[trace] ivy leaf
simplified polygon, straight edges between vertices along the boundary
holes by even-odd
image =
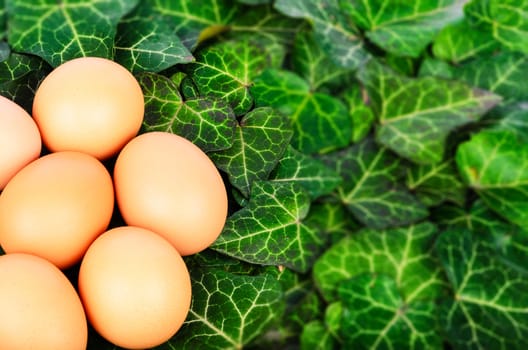
[[[493,37],[503,45],[512,50],[528,53],[528,22],[526,19],[528,16],[528,3],[524,0],[490,0],[486,1],[472,0],[465,7],[465,13],[473,22],[485,27],[492,33]]]
[[[249,92],[249,87],[253,84],[253,80],[271,61],[264,48],[246,38],[241,40],[232,40],[210,45],[199,51],[195,54],[196,62],[189,64],[191,77],[194,81],[199,92],[203,96],[212,96],[223,100],[230,104],[237,116],[247,113],[253,104],[253,98]]]
[[[408,169],[406,182],[409,189],[428,207],[437,205],[445,201],[449,201],[459,205],[463,205],[466,198],[465,186],[460,177],[455,163],[453,159],[449,159],[443,162],[434,164],[416,165]]]
[[[205,271],[199,270],[191,270],[193,295],[191,307],[187,318],[182,327],[172,339],[155,349],[159,350],[172,349],[230,349],[234,350],[242,348],[258,336],[282,315],[282,291],[279,282],[273,277],[269,275],[247,276],[236,275],[222,271],[212,269]]]
[[[320,158],[338,172],[343,178],[343,184],[337,188],[337,195],[340,200],[358,221],[369,227],[376,228],[384,228],[394,226],[403,226],[422,219],[426,217],[428,213],[424,205],[417,200],[398,180],[403,175],[401,158],[396,157],[385,147],[378,146],[373,139],[369,137],[356,144],[334,153],[326,155]]]
[[[490,130],[480,132],[472,136],[470,140],[459,145],[456,154],[456,160],[458,168],[464,181],[477,192],[484,202],[497,213],[511,222],[523,227],[528,219],[528,169],[525,162],[528,157],[528,148],[525,142],[519,139],[516,134],[503,130],[494,131]]]
[[[332,0],[323,2],[315,0],[276,0],[274,4],[275,8],[286,15],[296,18],[303,18],[307,20],[312,24],[315,34],[315,39],[321,47],[338,65],[352,69],[357,68],[369,55],[364,47],[358,32],[347,20],[344,16],[337,0]]]
[[[436,246],[436,250],[453,290],[452,298],[441,305],[440,322],[446,333],[446,338],[455,348],[466,349],[521,349],[528,346],[528,341],[525,336],[528,331],[528,295],[526,291],[528,287],[526,276],[510,268],[499,261],[493,249],[486,240],[478,239],[470,232],[466,230],[445,231],[440,235]]]
[[[300,185],[293,183],[278,183],[262,181],[253,183],[251,196],[247,205],[229,217],[222,232],[211,248],[224,254],[235,257],[241,260],[264,265],[283,265],[299,272],[306,272],[311,266],[324,242],[319,233],[304,224],[302,220],[306,217],[310,204],[309,196]]]
[[[338,285],[342,282],[358,276],[364,273],[379,274],[384,274],[394,279],[400,294],[405,302],[409,303],[414,300],[425,299],[433,299],[441,294],[445,284],[441,277],[441,272],[431,252],[437,231],[436,227],[427,221],[407,227],[380,230],[364,229],[355,234],[347,236],[328,249],[315,263],[313,269],[314,282],[326,300],[331,301],[338,300]]]
[[[442,349],[442,339],[438,331],[438,322],[436,318],[436,303],[432,300],[416,300],[409,303],[402,297],[396,280],[383,274],[370,274],[366,273],[342,282],[338,290],[343,306],[343,312],[341,328],[345,348],[354,349]]]
[[[341,7],[351,18],[357,26],[366,31],[366,36],[373,42],[387,51],[402,56],[418,57],[424,49],[430,42],[441,28],[463,16],[462,7],[465,1],[455,0],[435,1],[419,0],[411,2],[399,2],[391,3],[389,7],[384,0],[360,0],[348,1],[340,0]]]
[[[333,170],[328,167],[319,160],[296,150],[292,147],[288,146],[283,156],[279,161],[276,167],[270,175],[269,179],[278,182],[296,182],[305,188],[313,199],[317,198],[323,195],[330,194],[342,181],[341,177]]]
[[[173,24],[173,29],[184,45],[192,52],[197,48],[198,44],[224,31],[228,30],[228,24],[236,17],[239,12],[239,7],[233,0],[209,0],[201,1],[198,6],[193,6],[186,0],[155,0],[145,2],[150,9],[149,11],[161,14],[167,22]]]
[[[37,57],[23,54],[13,53],[9,53],[5,60],[0,61],[0,94],[12,100],[18,104],[31,114],[34,94],[38,85],[51,70],[51,67],[44,61]]]
[[[137,5],[138,0],[90,0],[81,2],[77,1],[61,1],[43,0],[37,4],[21,0],[6,0],[9,24],[8,29],[8,40],[15,51],[33,54],[41,57],[53,66],[57,66],[66,61],[77,57],[90,56],[113,58],[113,48],[117,25],[120,19]]]
[[[268,106],[254,109],[243,117],[235,129],[232,146],[224,150],[211,153],[210,157],[219,168],[228,174],[230,183],[242,192],[243,196],[248,196],[253,183],[258,180],[265,180],[276,165],[287,147],[292,135],[291,127],[285,117]]]
[[[145,115],[142,127],[142,132],[153,131],[167,131],[185,137],[206,152],[225,149],[231,147],[237,122],[230,107],[218,100],[205,97],[187,100],[183,100],[177,88],[169,78],[153,73],[144,73],[138,76],[138,80],[142,88],[145,98]]]
[[[183,44],[174,32],[172,27],[158,14],[150,10],[145,4],[145,2],[141,2],[133,11],[120,21],[117,31],[115,46],[115,60],[127,68],[134,73],[143,71],[158,72],[168,68],[176,64],[188,63],[194,61],[194,57]]]
[[[328,331],[325,325],[322,321],[318,320],[313,321],[308,323],[304,326],[300,339],[301,346],[300,349],[303,350],[330,350],[335,349],[337,345],[335,340]]]
[[[333,244],[354,232],[359,228],[359,224],[354,220],[340,203],[328,202],[316,202],[318,201],[312,203],[309,214],[304,221],[307,225],[316,229],[325,237],[327,238],[328,243]]]
[[[506,130],[515,134],[520,138],[524,140],[528,140],[528,106],[522,102],[520,103],[515,103],[498,108],[496,108],[482,119],[482,124],[485,124],[486,129],[501,130]]]
[[[255,81],[251,91],[255,99],[255,106],[271,106],[287,116],[291,121],[294,131],[292,141],[292,146],[302,152],[307,154],[327,152],[347,145],[351,137],[352,128],[345,105],[339,100],[327,94],[310,91],[310,85],[300,77],[290,71],[273,69],[266,69]]]
[[[432,48],[435,57],[455,63],[459,63],[482,54],[490,53],[498,49],[500,45],[493,37],[491,33],[465,19],[446,26],[438,33],[434,40]]]
[[[352,123],[352,135],[351,142],[356,143],[360,141],[369,134],[375,122],[375,116],[372,109],[368,104],[366,93],[364,89],[358,84],[349,84],[341,93],[340,97],[345,103],[347,107],[349,116]]]
[[[372,106],[378,117],[380,125],[376,132],[376,139],[381,143],[394,151],[401,156],[417,163],[437,163],[444,157],[445,142],[449,133],[459,127],[477,120],[487,111],[501,101],[500,97],[485,91],[471,88],[465,84],[455,81],[449,81],[432,77],[417,78],[413,79],[400,76],[396,74],[376,61],[370,61],[365,68],[359,72],[359,79],[365,84],[372,102]]]
[[[5,0],[0,0],[0,40],[4,40],[6,36],[7,28],[7,12],[5,6]]]

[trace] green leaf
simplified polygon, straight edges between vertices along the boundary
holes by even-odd
[[[346,237],[332,246],[317,260],[313,268],[314,281],[326,300],[333,301],[338,298],[338,285],[342,282],[365,273],[378,274],[384,274],[394,279],[400,294],[405,302],[409,303],[415,300],[435,298],[441,294],[444,284],[440,270],[435,259],[431,254],[434,239],[437,232],[436,227],[427,221],[412,226],[382,230],[364,229],[355,234]]]
[[[131,13],[121,20],[117,29],[117,33],[114,47],[115,51],[115,60],[127,68],[134,73],[143,71],[158,72],[177,64],[188,63],[194,61],[194,57],[183,44],[174,32],[172,27],[158,14],[151,11],[145,4],[145,2],[141,2]]]
[[[456,157],[457,165],[464,181],[477,192],[480,197],[488,206],[500,215],[513,223],[524,226],[528,219],[528,169],[526,165],[528,157],[528,146],[513,133],[506,130],[495,131],[482,131],[472,136],[470,140],[465,142],[458,146]]]
[[[296,150],[292,147],[288,146],[283,156],[279,161],[276,167],[270,175],[270,179],[276,182],[296,182],[305,188],[313,199],[317,198],[323,195],[330,194],[341,182],[341,177],[333,170],[328,167],[319,160]]]
[[[0,0],[0,40],[4,40],[6,36],[7,28],[7,12],[5,6],[5,0]]]
[[[344,101],[347,107],[350,118],[352,122],[352,135],[351,142],[354,143],[358,142],[367,136],[370,132],[375,122],[375,116],[372,109],[368,104],[366,90],[362,88],[359,84],[349,84],[341,94],[339,97]]]
[[[174,32],[178,35],[182,42],[191,52],[195,50],[200,43],[220,33],[229,29],[228,25],[239,13],[239,7],[236,2],[229,0],[206,0],[202,1],[197,5],[190,4],[187,0],[153,0],[149,1],[145,1],[146,6],[150,6],[150,11],[161,14],[167,22],[172,24]]]
[[[449,201],[459,205],[463,205],[466,198],[465,186],[460,177],[453,158],[440,163],[421,165],[415,165],[408,170],[406,182],[409,189],[427,206],[435,206],[445,201]]]
[[[144,73],[138,76],[138,80],[142,88],[145,99],[145,115],[142,127],[142,132],[155,131],[164,131],[180,135],[190,140],[205,152],[226,149],[232,146],[235,129],[237,123],[231,108],[221,101],[205,97],[193,99],[183,100],[176,85],[169,79],[161,75],[153,73]]]
[[[465,1],[455,0],[434,1],[420,0],[409,2],[395,2],[388,5],[384,0],[360,0],[348,1],[340,0],[341,7],[351,18],[357,26],[366,31],[366,36],[373,42],[388,52],[403,56],[418,57],[438,32],[446,25],[463,16],[462,7]]]
[[[22,0],[7,0],[6,4],[9,24],[8,29],[8,39],[14,50],[21,52],[33,54],[41,57],[53,66],[57,66],[66,61],[74,58],[86,56],[97,56],[113,59],[113,48],[117,25],[120,19],[137,5],[138,0],[90,0],[86,1],[68,0],[59,2],[50,0],[40,0],[37,4]]]
[[[420,77],[432,76],[449,80],[455,80],[455,75],[453,69],[451,65],[445,61],[428,57],[426,57],[422,62],[419,68],[418,75]]]
[[[435,57],[455,63],[459,63],[474,57],[484,54],[490,53],[498,49],[499,45],[497,41],[493,38],[492,33],[485,30],[481,27],[475,25],[466,20],[463,20],[458,22],[445,26],[435,38],[432,48]]]
[[[217,270],[195,270],[191,271],[193,296],[190,311],[184,324],[175,336],[166,343],[156,348],[160,350],[171,349],[216,349],[220,350],[233,349],[241,349],[253,340],[282,315],[282,292],[279,282],[273,277],[268,275],[256,276],[240,276]]]
[[[294,131],[291,145],[303,153],[323,153],[347,145],[351,137],[352,128],[345,105],[339,100],[327,94],[310,91],[310,86],[305,80],[290,71],[273,69],[267,69],[256,79],[251,91],[255,99],[255,106],[271,106],[290,118]]]
[[[332,350],[336,348],[336,344],[335,340],[328,331],[324,323],[318,320],[317,320],[307,323],[303,329],[300,339],[300,350]]]
[[[400,158],[394,156],[387,148],[378,146],[373,139],[369,137],[356,144],[334,153],[326,155],[321,158],[338,172],[343,178],[343,184],[337,188],[337,195],[340,200],[358,221],[369,227],[376,228],[384,228],[394,226],[403,226],[427,217],[427,209],[398,181],[404,173],[403,165]]]
[[[253,83],[253,79],[265,68],[269,65],[269,58],[264,48],[247,38],[242,40],[232,40],[206,46],[195,54],[196,62],[189,64],[191,77],[194,81],[199,92],[203,96],[212,96],[223,100],[230,104],[237,116],[247,113],[253,104],[253,98],[249,92],[249,88]]]
[[[369,55],[363,46],[363,44],[356,28],[351,25],[344,16],[337,0],[331,0],[322,2],[315,0],[276,0],[274,4],[275,8],[286,15],[296,18],[303,18],[307,20],[312,24],[315,34],[315,39],[321,47],[338,65],[352,69],[357,68]]]
[[[328,202],[313,202],[308,215],[304,221],[307,225],[316,229],[325,237],[329,243],[334,243],[340,240],[344,237],[354,232],[358,229],[359,225],[356,221],[355,222],[345,208],[340,203]]]
[[[442,233],[437,241],[436,250],[453,290],[453,297],[441,304],[440,322],[446,333],[446,338],[456,349],[522,349],[528,347],[528,341],[525,335],[528,331],[528,293],[528,283],[526,276],[510,268],[499,261],[493,249],[486,240],[478,239],[475,234],[464,230],[454,230]]]
[[[477,0],[473,0],[465,6],[465,14],[474,22],[481,26],[486,27],[489,32],[491,32],[494,38],[507,48],[525,53],[528,53],[528,2],[524,0],[489,0],[485,1]]]
[[[350,349],[442,349],[442,338],[438,331],[438,323],[436,317],[436,305],[433,300],[417,300],[409,302],[402,298],[398,284],[395,279],[382,274],[370,274],[366,273],[340,283],[339,295],[343,305],[343,312],[341,330],[344,341],[344,347]]]
[[[254,183],[248,205],[229,217],[221,234],[211,247],[212,249],[248,262],[265,265],[283,265],[299,272],[306,272],[311,266],[318,255],[324,241],[317,232],[303,223],[310,207],[310,200],[305,190],[296,183],[278,183],[262,181]]]
[[[249,194],[254,181],[266,179],[277,164],[285,151],[292,136],[292,132],[288,122],[284,116],[269,107],[262,107],[254,109],[243,117],[236,127],[231,148],[211,153],[210,157],[219,168],[228,174],[230,183],[238,189],[246,198]]]
[[[359,79],[365,84],[372,102],[372,106],[379,120],[380,125],[376,132],[376,139],[400,155],[417,163],[435,163],[441,161],[444,155],[445,141],[450,132],[463,125],[476,121],[486,112],[500,101],[500,97],[482,90],[474,89],[462,83],[455,81],[449,81],[432,77],[426,77],[413,79],[400,76],[375,61],[370,61],[366,67],[359,72]]]
[[[500,108],[496,108],[486,115],[486,117],[482,119],[482,124],[485,124],[486,129],[501,130],[506,130],[515,134],[520,138],[524,140],[528,140],[528,106],[522,102],[503,106]]]
[[[37,57],[23,54],[13,53],[9,53],[5,60],[0,61],[0,94],[12,100],[18,104],[31,114],[34,94],[39,84],[51,70],[51,67],[44,61]]]
[[[523,54],[503,52],[489,57],[485,56],[471,61],[467,63],[453,68],[453,74],[459,79],[465,81],[469,84],[495,93],[503,97],[505,102],[514,101],[526,101],[528,98],[528,82],[525,78],[528,74],[528,58]]]

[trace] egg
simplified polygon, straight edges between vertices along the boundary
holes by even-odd
[[[69,150],[85,152],[99,159],[106,159],[117,153],[126,143],[138,133],[142,123],[144,112],[144,98],[140,85],[133,75],[125,68],[112,60],[96,57],[81,57],[66,62],[54,69],[42,82],[37,89],[34,99],[32,113],[42,135],[44,144],[53,152]]]
[[[113,212],[114,204],[114,191],[111,175],[100,161],[84,152],[64,151],[49,154],[35,160],[19,171],[11,180],[0,195],[0,244],[6,253],[30,253],[47,259],[63,270],[79,261],[86,250],[96,237],[107,229]]]
[[[184,256],[200,252],[213,243],[222,231],[227,215],[227,193],[221,176],[214,164],[201,149],[183,137],[167,132],[149,132],[137,136],[125,146],[116,159],[113,176],[117,203],[124,220],[129,225],[147,228],[161,235],[171,242],[178,251]]]
[[[19,350],[33,349],[50,350],[86,350],[88,333],[86,317],[79,297],[73,286],[63,273],[55,266],[45,259],[30,254],[17,253],[0,256],[0,308],[2,315],[0,319],[0,349]]]
[[[11,100],[3,96],[0,96],[0,190],[3,189],[10,179],[23,167],[40,156],[42,146],[41,137],[37,126],[31,116],[20,106]]]
[[[191,301],[191,284],[189,272],[181,256],[171,244],[159,235],[147,229],[128,226],[120,226],[109,230],[96,239],[85,254],[80,267],[78,279],[79,291],[89,322],[99,334],[112,343],[121,347],[132,349],[142,349],[154,347],[167,341],[178,331],[185,320],[189,310]]]

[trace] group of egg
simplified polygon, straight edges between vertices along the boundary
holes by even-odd
[[[32,116],[10,99],[0,96],[0,245],[6,252],[0,258],[0,349],[71,349],[86,349],[89,323],[102,337],[119,346],[132,349],[150,348],[165,342],[177,332],[185,320],[191,304],[191,285],[189,272],[182,257],[202,251],[215,241],[224,226],[227,214],[227,193],[219,172],[204,152],[185,138],[166,132],[139,133],[144,115],[144,97],[139,83],[128,70],[111,60],[93,57],[84,57],[71,60],[55,68],[39,85],[34,96]],[[79,267],[74,281],[66,277],[66,270],[75,266]],[[116,215],[124,222],[113,227],[111,220]]]

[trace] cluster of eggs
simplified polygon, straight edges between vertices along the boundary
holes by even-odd
[[[227,193],[219,172],[205,153],[185,138],[166,132],[139,133],[144,115],[144,97],[139,83],[129,71],[110,59],[86,57],[69,61],[57,67],[42,81],[35,93],[32,116],[10,99],[0,97],[0,243],[6,254],[0,257],[0,311],[0,349],[86,349],[89,324],[108,341],[125,348],[136,349],[150,348],[165,342],[179,330],[189,311],[191,300],[191,284],[189,272],[182,257],[200,252],[214,242],[224,226],[227,214]],[[65,271],[73,266],[79,267],[75,282],[67,278]],[[115,214],[122,218],[123,225],[111,226]]]

